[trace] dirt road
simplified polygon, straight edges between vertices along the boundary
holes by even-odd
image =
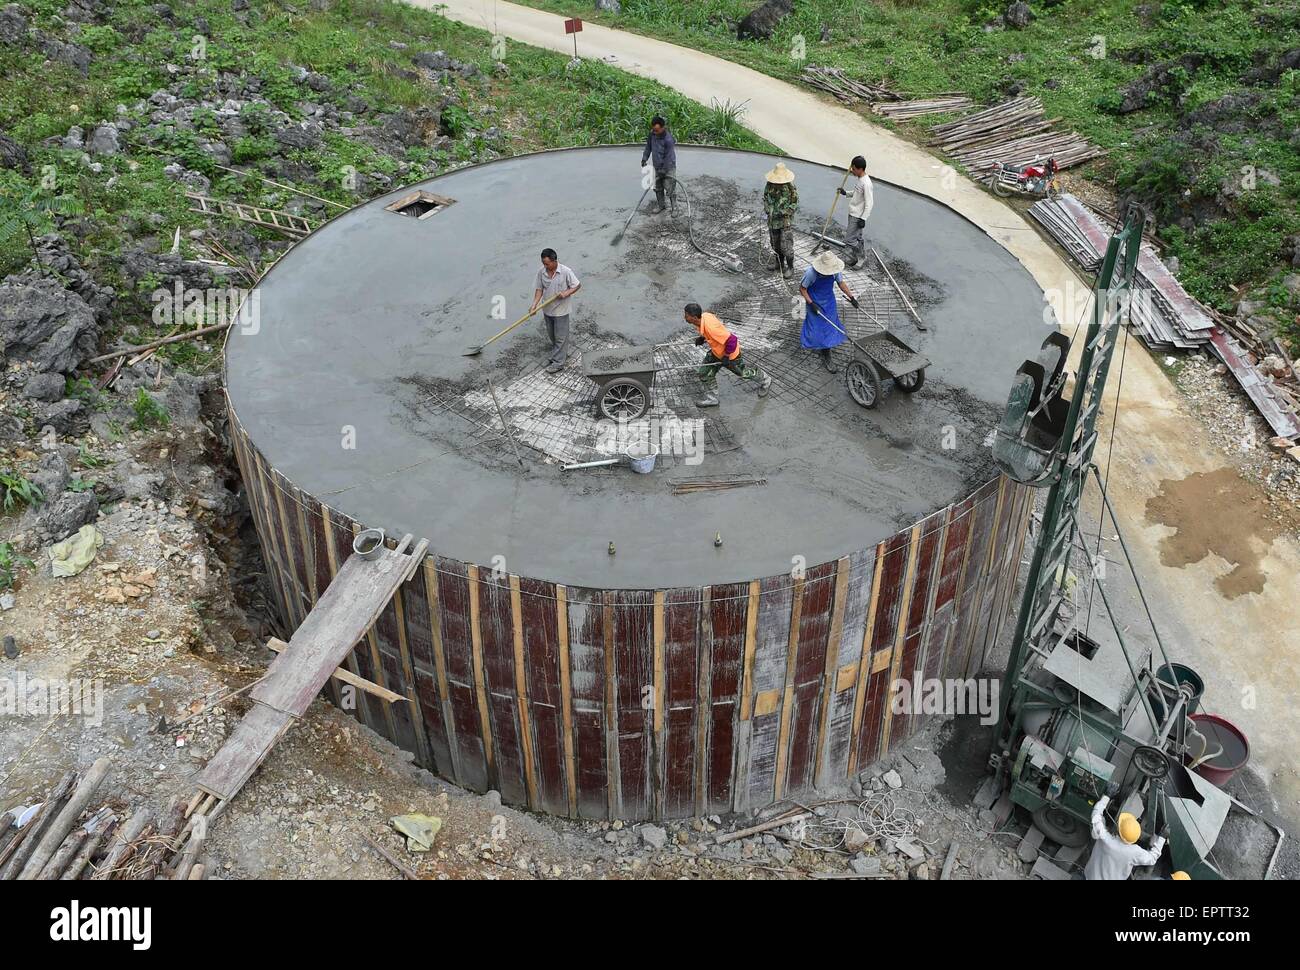
[[[1126,359],[1112,471],[1111,499],[1174,657],[1197,668],[1208,684],[1205,707],[1241,725],[1251,738],[1253,766],[1268,783],[1282,813],[1293,819],[1300,815],[1300,778],[1295,767],[1300,748],[1300,721],[1289,715],[1300,684],[1300,627],[1295,618],[1300,555],[1295,529],[1223,512],[1230,509],[1262,509],[1260,489],[1239,476],[1201,430],[1178,393],[1148,353],[1134,342]],[[1056,306],[1069,306],[1082,285],[1070,266],[1012,209],[919,148],[846,109],[803,90],[726,60],[629,33],[586,23],[580,45],[582,55],[655,80],[707,105],[711,100],[746,104],[745,125],[794,157],[843,166],[859,152],[869,158],[869,174],[940,200],[980,226],[1024,264]],[[573,49],[560,17],[507,3],[488,0],[410,0],[453,19],[530,45],[562,51]],[[1241,567],[1254,578],[1248,583],[1219,580]],[[1060,315],[1068,333],[1080,312],[1077,305]]]

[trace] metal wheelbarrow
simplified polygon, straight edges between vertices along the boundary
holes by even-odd
[[[909,395],[918,391],[924,384],[925,370],[932,361],[911,348],[879,320],[874,320],[873,329],[863,334],[850,334],[830,320],[816,305],[812,304],[813,311],[824,321],[844,335],[855,350],[855,356],[845,367],[846,386],[853,400],[865,408],[874,408],[881,398],[883,374],[891,377],[898,389]],[[865,316],[869,316],[865,310],[859,310]]]
[[[597,385],[596,412],[598,417],[625,422],[635,420],[643,416],[651,408],[651,392],[656,371],[654,345],[623,348],[609,348],[583,353],[581,364],[583,374]]]

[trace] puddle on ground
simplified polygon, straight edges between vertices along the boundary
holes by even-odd
[[[1269,516],[1267,505],[1233,469],[1225,468],[1213,472],[1193,474],[1182,480],[1165,480],[1158,495],[1147,500],[1146,522],[1164,525],[1177,530],[1160,541],[1161,564],[1180,568],[1214,554],[1233,565],[1232,571],[1216,579],[1215,586],[1226,599],[1233,599],[1245,593],[1262,593],[1267,577],[1261,566],[1263,556],[1282,530]]]

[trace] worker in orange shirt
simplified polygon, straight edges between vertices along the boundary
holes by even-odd
[[[718,406],[717,387],[717,372],[719,368],[726,368],[743,380],[757,380],[759,384],[758,394],[763,397],[767,394],[773,379],[760,368],[747,366],[744,362],[738,339],[726,327],[716,315],[703,311],[698,303],[688,303],[684,311],[685,320],[701,333],[695,344],[708,346],[704,359],[697,372],[705,387],[705,394],[695,402],[700,408]]]

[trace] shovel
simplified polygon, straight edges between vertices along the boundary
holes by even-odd
[[[461,356],[476,356],[481,353],[483,349],[501,337],[507,334],[526,321],[538,312],[559,298],[558,294],[548,299],[507,327],[491,337],[481,345],[472,347],[465,351]]]

